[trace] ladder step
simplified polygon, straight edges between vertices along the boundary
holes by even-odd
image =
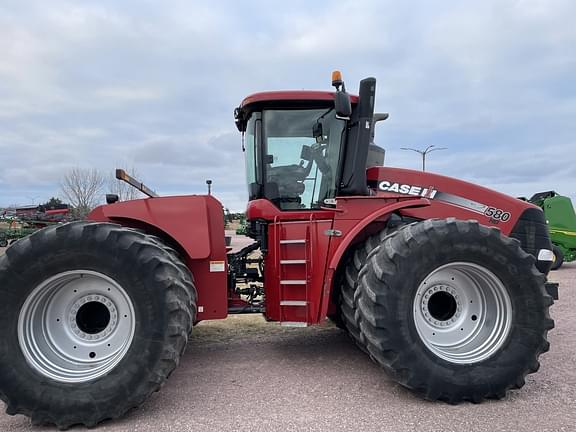
[[[281,280],[280,283],[282,285],[306,285],[306,280]]]
[[[280,301],[280,306],[307,306],[307,302],[306,301],[296,300],[283,300],[285,301]]]
[[[306,260],[302,259],[295,259],[293,260],[280,260],[280,264],[287,264],[285,265],[294,264],[306,264]]]
[[[306,243],[306,240],[304,239],[295,239],[293,240],[280,240],[280,244],[302,244]]]
[[[284,322],[280,322],[281,326],[288,327],[306,327],[309,325],[305,322],[290,322],[286,321]]]

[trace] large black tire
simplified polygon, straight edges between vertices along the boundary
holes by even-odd
[[[143,230],[131,229],[146,235],[149,240],[152,241],[166,252],[170,257],[172,261],[181,271],[181,276],[184,280],[184,286],[188,291],[190,299],[190,306],[193,310],[193,316],[196,317],[197,311],[197,292],[193,275],[183,261],[182,256],[177,250],[165,243],[163,239],[157,236],[146,234]]]
[[[3,248],[8,246],[8,240],[6,238],[2,237],[1,239],[0,237],[0,247],[4,247]]]
[[[175,249],[169,246],[159,237],[148,234],[148,238],[156,243],[159,247],[163,248],[165,252],[171,256],[173,263],[179,267],[181,271],[181,274],[185,281],[184,286],[188,289],[191,302],[191,306],[194,310],[194,317],[198,316],[196,312],[197,298],[197,291],[195,287],[195,281],[193,276],[188,267],[183,262],[181,254]],[[190,328],[189,337],[191,336],[194,327],[197,323],[195,318],[192,323],[194,325]],[[140,229],[135,231],[143,232]]]
[[[551,268],[551,270],[555,270],[559,269],[562,265],[564,261],[564,255],[562,251],[558,246],[553,244],[552,246],[553,250],[554,258]]]
[[[117,418],[143,403],[151,393],[158,390],[177,366],[186,346],[188,336],[196,317],[196,292],[190,272],[178,259],[173,251],[156,238],[109,223],[77,222],[41,230],[14,244],[0,259],[0,340],[0,370],[12,372],[0,374],[0,398],[7,404],[7,414],[23,414],[30,417],[34,424],[54,424],[62,430],[76,424],[92,427],[104,420]],[[133,336],[123,355],[113,367],[103,375],[83,382],[66,382],[49,376],[32,364],[31,357],[23,347],[19,318],[28,298],[34,295],[34,289],[53,277],[75,271],[84,271],[102,275],[122,287],[133,306],[134,315]]]
[[[383,242],[385,238],[396,230],[397,226],[391,227],[387,227],[376,234],[371,236],[357,246],[347,259],[345,265],[344,273],[341,281],[338,302],[338,316],[341,323],[340,327],[346,330],[349,335],[360,348],[366,350],[360,338],[360,331],[355,316],[356,307],[354,301],[354,296],[357,288],[358,278],[361,268],[365,265],[367,258],[371,251]]]
[[[547,333],[554,325],[548,310],[553,301],[544,289],[545,277],[536,268],[534,258],[522,250],[518,241],[502,235],[497,229],[481,226],[475,221],[448,220],[430,220],[403,227],[387,238],[369,254],[368,261],[361,271],[355,299],[357,323],[360,329],[360,336],[372,359],[386,369],[396,381],[429,400],[441,400],[451,403],[466,401],[479,402],[486,398],[503,398],[508,389],[523,387],[525,375],[538,371],[538,356],[549,349]],[[500,288],[509,299],[509,313],[504,321],[508,323],[491,351],[474,361],[458,362],[437,353],[426,344],[417,326],[420,302],[429,301],[427,313],[433,313],[431,300],[426,300],[419,290],[436,289],[436,282],[431,282],[431,286],[424,285],[437,271],[452,266],[459,268],[473,268],[485,275],[492,275],[500,281]],[[483,318],[472,314],[472,320],[485,325]],[[473,326],[464,314],[466,325]],[[463,344],[463,352],[470,348]],[[446,286],[452,285],[447,277]],[[458,291],[457,280],[453,285]]]

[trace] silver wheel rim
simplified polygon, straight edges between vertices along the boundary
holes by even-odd
[[[21,349],[28,363],[41,374],[56,381],[77,383],[94,380],[110,372],[124,357],[131,345],[135,329],[135,317],[133,305],[125,290],[114,280],[103,274],[94,271],[76,270],[58,274],[44,281],[31,292],[20,311],[18,326],[18,336]]]
[[[505,343],[510,330],[512,319],[512,306],[507,290],[501,280],[493,273],[484,267],[476,264],[464,262],[456,262],[441,266],[429,274],[418,287],[414,301],[413,312],[415,326],[420,337],[427,348],[440,358],[453,363],[468,364],[480,362],[490,357]]]

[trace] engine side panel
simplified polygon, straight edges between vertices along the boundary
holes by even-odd
[[[431,173],[395,168],[376,167],[368,170],[369,184],[377,196],[385,197],[392,196],[417,196],[429,198],[431,205],[426,208],[405,209],[400,213],[404,216],[419,219],[454,217],[460,219],[474,219],[483,225],[497,227],[503,234],[520,240],[523,250],[537,258],[536,266],[540,272],[547,274],[550,269],[552,256],[550,252],[552,248],[543,212],[540,208],[528,202],[467,182]]]
[[[226,318],[227,314],[227,264],[223,212],[221,202],[210,196],[181,196],[177,197],[162,197],[120,202],[114,204],[101,206],[88,215],[87,219],[97,221],[106,221],[141,229],[164,238],[182,254],[185,262],[193,274],[198,292],[198,320]]]
[[[378,196],[384,197],[393,196],[418,196],[430,199],[431,205],[425,208],[406,209],[401,213],[406,216],[421,219],[454,217],[460,219],[475,219],[483,225],[496,227],[509,236],[518,220],[527,208],[538,208],[529,203],[483,187],[463,181],[431,173],[404,169],[381,167],[375,167],[368,170],[368,184]]]

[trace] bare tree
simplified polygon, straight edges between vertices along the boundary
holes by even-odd
[[[91,169],[86,169],[77,167],[70,170],[63,178],[61,182],[61,190],[63,195],[75,210],[78,217],[83,218],[98,204],[101,199],[103,188],[105,184],[105,176],[95,168]]]
[[[118,195],[120,201],[125,201],[137,199],[143,197],[142,193],[135,188],[131,186],[127,183],[123,181],[116,179],[114,172],[108,182],[108,191],[109,193]],[[129,175],[135,178],[138,178],[138,173],[134,167],[125,170]]]

